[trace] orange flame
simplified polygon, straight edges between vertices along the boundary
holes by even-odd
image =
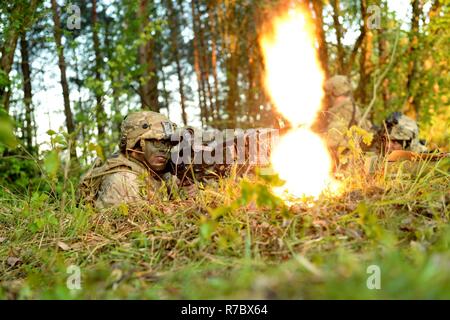
[[[282,13],[272,19],[269,28],[259,39],[265,64],[265,74],[264,81],[266,90],[277,109],[291,124],[293,129],[281,138],[280,142],[273,150],[271,160],[273,168],[286,183],[282,187],[276,188],[273,191],[281,196],[296,197],[312,196],[316,198],[329,186],[332,181],[330,177],[332,162],[325,144],[310,128],[321,108],[321,102],[324,95],[323,89],[324,75],[316,51],[314,35],[314,26],[307,10],[301,7],[287,9]]]

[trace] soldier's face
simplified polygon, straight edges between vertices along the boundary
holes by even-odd
[[[395,140],[391,140],[389,143],[388,147],[388,151],[401,150],[403,149],[403,144],[402,146],[401,142]]]
[[[170,143],[168,142],[157,140],[145,140],[144,148],[143,153],[144,151],[144,158],[146,162],[153,171],[159,172],[163,170],[166,166],[169,159]]]

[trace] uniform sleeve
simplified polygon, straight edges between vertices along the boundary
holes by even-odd
[[[115,172],[117,173],[108,174],[103,180],[100,186],[98,197],[95,204],[97,208],[105,208],[115,206],[123,203],[130,204],[146,200],[140,192],[142,188],[143,184],[141,180],[137,174],[130,172]]]
[[[332,148],[337,148],[340,146],[346,146],[347,144],[348,138],[346,137],[346,133],[353,116],[353,107],[352,103],[344,103],[343,105],[330,109],[329,114],[329,121],[327,129],[327,141],[328,145]],[[357,125],[361,117],[361,111],[355,104],[355,109],[354,120]],[[371,131],[372,124],[367,119],[361,124],[361,128],[367,131]]]
[[[327,130],[327,141],[328,145],[332,148],[336,148],[343,144],[346,138],[345,135],[348,128],[349,121],[347,113],[345,109],[343,109],[336,112],[330,112],[328,125]]]

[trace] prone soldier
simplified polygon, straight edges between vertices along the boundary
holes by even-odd
[[[208,184],[220,177],[227,176],[235,165],[237,175],[244,174],[253,168],[256,163],[260,164],[267,160],[268,145],[276,136],[274,130],[251,130],[247,132],[235,132],[229,135],[219,132],[212,135],[197,131],[192,128],[179,128],[166,117],[159,113],[148,111],[142,111],[129,114],[121,124],[120,152],[108,158],[105,162],[97,161],[89,171],[82,177],[79,189],[79,198],[101,209],[116,206],[122,203],[142,205],[160,196],[162,191],[167,191],[168,197],[179,191],[192,197],[197,193],[197,185]]]
[[[362,112],[354,103],[352,95],[352,89],[349,81],[347,77],[340,75],[336,75],[329,79],[325,83],[325,91],[327,96],[329,108],[325,108],[323,119],[325,130],[321,130],[325,140],[335,161],[335,165],[339,163],[339,150],[345,150],[348,146],[347,130],[354,125],[358,125],[363,129],[373,134],[374,138],[370,146],[362,146],[363,151],[372,151],[365,154],[366,162],[366,166],[369,172],[373,172],[376,163],[380,162],[380,160],[385,159],[389,162],[401,161],[405,160],[416,161],[421,159],[434,160],[438,160],[445,157],[449,157],[449,154],[434,152],[429,152],[423,141],[419,139],[419,129],[416,121],[405,115],[400,112],[395,112],[391,114],[383,121],[382,126],[378,128],[370,123],[368,120],[362,119]],[[376,154],[371,153],[375,151]]]
[[[412,119],[399,112],[395,112],[390,115],[387,118],[384,122],[385,128],[380,129],[381,142],[383,147],[381,151],[388,153],[397,150],[405,150],[417,153],[423,153],[427,152],[427,147],[425,146],[423,141],[419,140],[419,131],[417,123]]]
[[[171,136],[175,131],[176,125],[165,116],[159,113],[148,111],[141,111],[128,114],[121,124],[121,133],[119,147],[120,151],[109,158],[104,162],[96,161],[91,169],[82,177],[79,189],[79,197],[92,204],[97,208],[106,208],[116,206],[122,203],[129,204],[141,204],[150,201],[159,195],[161,189],[166,188],[169,194],[178,186],[176,177],[171,174],[169,166],[170,153],[173,143]],[[187,186],[183,189],[192,196],[195,192],[195,186]]]
[[[348,138],[345,132],[354,125],[359,125],[363,129],[371,133],[375,136],[377,143],[374,143],[372,147],[377,149],[382,153],[386,153],[396,150],[406,150],[419,153],[426,152],[428,148],[418,139],[419,132],[417,124],[414,120],[399,112],[392,113],[384,122],[382,128],[377,128],[367,120],[362,118],[362,113],[360,109],[353,101],[351,84],[347,76],[337,75],[329,79],[325,83],[325,89],[330,107],[325,110],[326,128],[324,132],[324,137],[333,155],[337,157],[337,150],[341,147],[346,147],[348,143]]]

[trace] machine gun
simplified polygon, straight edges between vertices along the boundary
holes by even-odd
[[[172,136],[172,141],[178,142],[171,152],[170,168],[171,173],[177,176],[180,180],[182,185],[189,185],[195,182],[207,182],[212,179],[217,179],[229,175],[233,167],[237,175],[243,175],[247,173],[257,166],[264,166],[269,164],[270,151],[272,146],[278,140],[278,130],[274,129],[227,130],[221,131],[216,130],[210,131],[199,131],[192,128],[185,128],[180,130]]]

